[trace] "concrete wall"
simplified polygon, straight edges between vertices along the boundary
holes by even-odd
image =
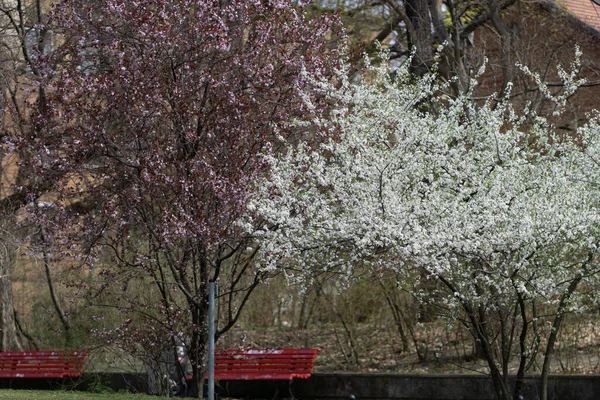
[[[277,397],[281,398],[337,400],[349,399],[364,400],[384,400],[494,400],[491,382],[485,375],[418,375],[327,373],[318,373],[307,379],[296,379],[291,382],[255,381],[243,381],[217,382],[216,393],[223,397],[229,397],[251,399],[271,399]],[[84,390],[93,382],[98,382],[115,390],[129,389],[134,392],[144,392],[147,388],[144,374],[116,374],[85,374],[79,382],[70,381],[23,379],[0,379],[0,388],[36,388],[54,389],[60,387]],[[552,376],[549,392],[549,400],[600,400],[600,376]],[[525,400],[538,400],[539,376],[526,377],[524,396]]]
[[[494,400],[493,385],[488,377],[480,375],[408,375],[386,374],[316,374],[308,380],[295,380],[290,387],[295,398],[348,399],[352,396],[357,399],[391,399],[414,400]],[[549,400],[600,400],[600,376],[552,376],[549,391]],[[525,400],[533,400],[538,399],[539,387],[539,377],[533,376],[526,379],[523,395]]]
[[[240,398],[272,398],[276,390],[281,397],[292,397],[298,399],[318,399],[331,400],[355,398],[357,400],[367,399],[430,400],[495,400],[491,379],[482,375],[418,375],[327,373],[318,373],[307,379],[296,379],[291,383],[255,382],[220,382],[220,393],[225,396]],[[550,376],[549,400],[600,400],[600,376]],[[526,378],[523,394],[525,400],[538,400],[540,376],[531,376]]]

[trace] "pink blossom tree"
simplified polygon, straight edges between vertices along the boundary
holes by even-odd
[[[193,368],[193,388],[200,397],[206,337],[208,281],[222,279],[227,270],[229,289],[221,294],[229,299],[228,319],[217,336],[234,324],[247,297],[266,274],[252,264],[258,247],[249,228],[246,205],[252,185],[269,170],[261,155],[273,153],[293,135],[284,122],[309,112],[297,89],[304,86],[301,71],[306,70],[313,76],[326,76],[339,58],[326,42],[336,22],[328,16],[309,19],[302,9],[285,0],[139,0],[127,2],[112,0],[63,0],[55,9],[46,30],[54,32],[62,43],[51,55],[38,59],[38,68],[45,73],[38,83],[47,87],[43,107],[31,107],[31,118],[21,122],[21,133],[10,143],[25,154],[22,167],[31,169],[31,199],[51,191],[55,206],[38,215],[64,257],[75,260],[80,268],[92,271],[95,293],[98,302],[104,293],[120,293],[110,303],[119,307],[126,321],[119,331],[103,332],[110,338],[138,338],[142,332],[163,332],[170,338],[183,333]],[[229,294],[243,293],[236,304]],[[32,97],[31,106],[41,99]]]

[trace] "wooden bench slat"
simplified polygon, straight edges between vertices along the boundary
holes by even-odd
[[[248,367],[243,365],[234,365],[227,367],[215,367],[216,373],[224,373],[228,371],[239,370],[255,371],[266,370],[266,369],[275,370],[294,371],[303,370],[301,371],[308,370],[308,371],[312,370],[312,366],[291,367],[278,365],[266,365],[258,367],[252,366]]]
[[[299,359],[292,360],[276,359],[244,359],[226,358],[224,359],[215,359],[215,361],[222,365],[237,364],[253,365],[268,364],[290,365],[309,364],[313,364],[315,360]]]
[[[312,371],[292,371],[270,370],[256,370],[252,371],[244,370],[232,370],[228,371],[215,372],[215,379],[219,380],[226,379],[234,379],[232,378],[225,378],[225,376],[252,376],[275,375],[283,375],[287,377],[285,379],[289,380],[295,377],[301,377],[305,376],[308,377],[312,375]]]
[[[224,355],[233,356],[240,355],[246,357],[274,357],[279,356],[289,358],[297,356],[301,357],[306,356],[316,356],[318,352],[318,349],[306,349],[302,350],[294,349],[279,349],[275,350],[250,350],[246,351],[240,350],[228,350],[220,352],[216,352],[216,355]]]
[[[275,367],[253,368],[244,368],[238,365],[237,367],[225,369],[215,369],[215,374],[234,373],[232,372],[240,373],[245,372],[252,373],[256,372],[257,373],[269,370],[272,371],[285,371],[288,373],[297,373],[295,372],[309,373],[313,370],[311,368],[284,369]]]
[[[214,379],[221,380],[290,380],[294,378],[299,378],[304,379],[309,378],[312,374],[290,374],[278,372],[273,373],[255,374],[223,374],[218,376]]]
[[[314,362],[314,359],[292,359],[294,360],[286,359],[270,359],[272,358],[264,359],[257,359],[251,358],[253,359],[233,358],[222,358],[220,359],[215,359],[216,362],[227,363],[236,363],[234,362],[251,364],[252,363],[260,363],[267,362],[284,364],[289,363],[287,364],[296,363],[310,363]]]

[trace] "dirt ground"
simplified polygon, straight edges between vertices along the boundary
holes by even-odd
[[[486,373],[487,367],[484,361],[473,356],[474,350],[473,341],[467,333],[450,331],[438,326],[421,326],[417,333],[417,344],[412,343],[408,351],[402,351],[397,335],[388,329],[374,329],[368,326],[355,328],[349,333],[340,326],[327,326],[304,329],[283,328],[257,329],[238,329],[230,331],[217,346],[222,349],[241,347],[248,348],[297,348],[304,347],[321,349],[315,364],[315,372],[349,371],[357,372],[436,373]],[[600,324],[595,321],[583,323],[570,323],[568,331],[561,332],[560,339],[556,344],[556,350],[551,372],[566,374],[600,374]],[[539,355],[531,366],[529,373],[540,372],[543,359]],[[420,360],[415,346],[419,346]],[[517,366],[516,360],[512,369],[516,370]]]

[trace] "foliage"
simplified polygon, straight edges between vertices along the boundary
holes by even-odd
[[[104,394],[113,394],[116,392],[109,387],[105,385],[99,381],[94,381],[88,385],[87,391],[91,393]]]
[[[556,132],[546,117],[534,113],[531,109],[517,110],[510,105],[510,93],[499,102],[491,98],[479,104],[471,99],[471,91],[454,97],[444,95],[446,87],[437,84],[431,73],[415,81],[405,65],[392,75],[383,67],[369,67],[360,83],[350,84],[343,72],[339,89],[321,80],[321,92],[337,105],[325,116],[301,123],[341,133],[339,139],[333,138],[316,149],[303,145],[289,149],[283,157],[269,157],[272,175],[257,187],[257,199],[251,206],[270,223],[271,229],[264,229],[261,255],[270,269],[289,263],[297,266],[299,272],[317,269],[349,273],[358,265],[367,265],[376,273],[387,268],[405,271],[416,280],[438,280],[435,299],[445,316],[463,322],[483,349],[499,400],[512,398],[508,384],[508,366],[514,345],[518,347],[519,370],[515,392],[518,397],[522,377],[544,334],[547,340],[543,374],[546,370],[564,313],[578,311],[577,290],[580,284],[593,285],[597,277],[597,240],[599,192],[594,182],[586,178],[586,155],[574,140]],[[576,68],[563,73],[564,92],[552,95],[559,105],[579,84]],[[549,331],[537,325],[536,307],[542,304],[552,309]],[[595,121],[584,130],[595,139],[599,132]],[[409,288],[415,296],[423,296],[419,284]],[[536,83],[550,95],[542,81]]]

